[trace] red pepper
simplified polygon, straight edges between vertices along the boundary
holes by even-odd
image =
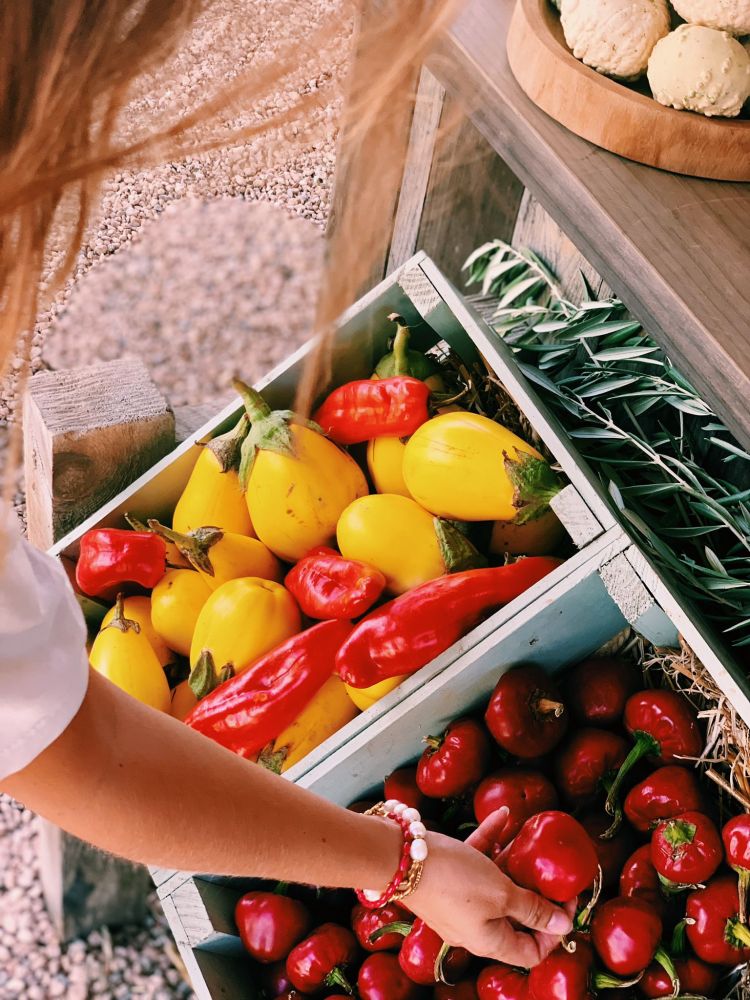
[[[478,1000],[477,985],[476,980],[472,979],[465,979],[453,984],[437,984],[434,989],[432,996],[433,1000]]]
[[[630,697],[626,704],[624,716],[625,727],[634,739],[634,744],[611,786],[607,800],[607,811],[613,814],[621,785],[628,772],[644,756],[651,757],[661,764],[675,763],[682,758],[698,758],[703,750],[703,740],[698,723],[697,712],[682,694],[669,690],[643,690]]]
[[[628,752],[628,745],[622,737],[615,733],[604,729],[584,728],[574,733],[555,756],[555,772],[557,788],[571,804],[580,804],[591,800],[600,790],[606,778],[621,766]]]
[[[390,903],[377,909],[369,909],[357,904],[352,911],[351,920],[352,929],[361,947],[367,952],[398,951],[403,943],[403,934],[395,932],[381,936],[376,936],[379,931],[391,924],[411,921],[411,913],[397,903]]]
[[[290,953],[287,958],[286,969],[289,979],[294,987],[304,993],[316,993],[324,989],[339,986],[347,993],[351,993],[351,988],[344,974],[345,968],[356,960],[358,952],[356,940],[350,931],[343,927],[332,923],[327,923],[320,926],[308,937],[299,943]]]
[[[639,973],[649,965],[657,953],[662,934],[662,921],[657,912],[643,899],[636,897],[617,897],[599,905],[594,911],[591,926],[592,941],[599,956],[608,969],[618,975],[629,976]]]
[[[522,759],[530,759],[542,756],[552,750],[564,736],[568,725],[568,715],[560,699],[558,689],[550,677],[539,667],[532,665],[516,667],[508,671],[500,678],[491,697],[485,716],[486,724],[498,744],[508,752]]]
[[[663,821],[654,830],[651,841],[651,857],[655,868],[662,878],[676,885],[697,885],[711,878],[723,861],[723,849],[720,835],[712,821],[702,813],[691,811]]]
[[[707,963],[732,966],[750,960],[750,929],[739,920],[739,901],[736,881],[732,875],[714,878],[705,888],[689,893],[686,904],[686,915],[688,919],[686,933],[690,945],[698,957]]]
[[[428,737],[424,740],[428,745],[419,762],[417,770],[417,785],[424,794],[432,798],[449,798],[459,796],[480,781],[487,769],[491,752],[490,742],[485,730],[477,721],[470,719],[459,719],[449,725],[442,737]]]
[[[694,957],[675,959],[675,968],[681,997],[708,998],[713,997],[721,975],[718,970]],[[638,984],[640,994],[650,1000],[674,996],[674,985],[670,977],[661,965],[654,963],[647,968]]]
[[[433,985],[440,980],[441,971],[447,981],[453,981],[466,971],[471,959],[469,953],[462,948],[447,948],[439,936],[420,919],[417,919],[404,939],[398,958],[402,971],[414,982],[421,985]]]
[[[594,954],[590,943],[581,934],[574,938],[575,950],[571,951],[561,945],[530,971],[528,979],[529,1000],[593,1000],[595,993],[601,990],[621,988],[625,983],[608,973],[594,971]]]
[[[274,963],[286,958],[290,951],[309,932],[311,921],[310,916],[305,906],[300,902],[278,893],[263,891],[246,893],[237,903],[235,909],[235,919],[243,945],[253,958],[262,963]]]
[[[286,974],[286,965],[285,960],[263,967],[260,971],[259,978],[263,991],[263,995],[269,997],[276,997],[286,993],[292,989],[292,985]]]
[[[295,598],[304,614],[313,619],[352,619],[363,615],[377,601],[385,587],[385,577],[381,572],[358,561],[346,559],[329,547],[321,546],[312,550],[299,560],[286,576],[285,585]]]
[[[368,441],[381,436],[408,437],[429,419],[428,403],[431,389],[421,380],[408,376],[395,376],[383,379],[351,381],[334,390],[316,412],[313,419],[332,440],[341,445],[349,445]]]
[[[671,765],[657,769],[628,793],[623,804],[623,810],[630,824],[641,832],[649,832],[660,821],[688,811],[705,812],[705,800],[693,771],[681,766]]]
[[[369,956],[362,965],[358,976],[357,985],[360,1000],[423,1000],[427,993],[403,972],[395,955],[382,953]]]
[[[524,822],[536,813],[556,808],[558,804],[558,795],[553,785],[541,772],[522,768],[504,768],[490,775],[481,782],[474,795],[473,801],[475,817],[480,824],[490,815],[502,806],[509,809],[508,820],[496,845],[498,849],[504,848],[517,834]]]
[[[477,989],[479,1000],[529,1000],[528,974],[511,966],[501,963],[495,963],[484,968],[480,973],[477,980]]]
[[[566,813],[551,810],[535,815],[526,821],[512,844],[506,859],[506,872],[519,885],[535,891],[557,903],[568,903],[593,884],[598,868],[598,859],[591,839],[579,822]]]
[[[198,703],[185,720],[188,725],[226,747],[246,757],[260,750],[296,718],[333,672],[336,654],[353,627],[349,622],[328,620],[290,638],[266,654],[241,673],[220,685]]]
[[[609,831],[610,821],[606,814],[597,807],[580,817],[580,822],[590,837],[595,848],[602,873],[602,885],[605,890],[618,885],[622,869],[633,849],[633,837],[630,831],[625,827],[620,828],[613,836],[603,836]]]
[[[422,814],[430,811],[430,801],[420,790],[416,782],[417,770],[416,766],[411,766],[398,769],[386,777],[384,783],[384,800],[392,799],[417,809]]]
[[[564,683],[565,701],[575,721],[582,725],[608,728],[620,723],[627,700],[643,682],[640,674],[629,661],[617,658],[592,657],[573,667],[566,675]]]
[[[746,923],[747,894],[750,883],[750,815],[742,814],[731,819],[723,826],[722,837],[726,858],[728,863],[738,875],[738,886],[740,909],[740,919],[742,923]]]
[[[619,890],[621,896],[631,898],[640,898],[646,901],[659,915],[663,919],[666,913],[667,901],[663,893],[659,877],[651,859],[651,844],[645,844],[637,849],[628,859],[623,866],[620,877]]]
[[[413,673],[447,649],[493,610],[511,601],[560,565],[560,560],[548,557],[528,557],[512,565],[467,571],[440,577],[419,586],[382,606],[359,622],[337,656],[337,671],[345,682],[356,688],[368,687],[391,677]]]
[[[76,566],[76,582],[79,589],[90,597],[107,596],[126,583],[134,583],[151,590],[161,580],[166,570],[166,547],[164,541],[154,533],[117,529],[103,528],[89,530],[81,537],[79,557]]]

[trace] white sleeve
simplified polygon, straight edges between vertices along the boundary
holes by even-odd
[[[0,506],[0,780],[22,769],[58,737],[76,714],[84,698],[88,681],[85,623],[71,586],[59,561],[37,550],[21,537],[12,512]]]

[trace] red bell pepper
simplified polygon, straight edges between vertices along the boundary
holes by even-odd
[[[563,690],[566,703],[574,720],[581,725],[607,728],[618,725],[621,721],[627,699],[642,686],[642,674],[629,661],[617,658],[592,657],[574,666],[565,676]]]
[[[549,900],[559,903],[568,903],[593,884],[598,871],[598,859],[591,839],[579,822],[571,816],[559,811],[551,810],[535,815],[526,821],[512,844],[505,860],[506,872],[517,884],[539,893]]]
[[[480,783],[474,795],[473,804],[476,821],[480,824],[499,808],[506,807],[509,811],[508,819],[495,846],[500,851],[512,841],[526,820],[536,813],[554,809],[558,806],[558,795],[554,786],[541,772],[523,768],[504,768],[491,774]]]
[[[478,1000],[477,985],[475,979],[464,979],[454,984],[446,984],[440,983],[435,986],[432,996],[433,1000]]]
[[[332,440],[341,445],[349,445],[364,442],[382,436],[408,437],[429,419],[428,403],[431,389],[421,380],[408,376],[395,376],[390,378],[352,381],[333,390],[312,418]]]
[[[292,723],[333,672],[336,654],[353,627],[350,622],[328,620],[290,638],[273,649],[235,677],[221,684],[199,702],[185,720],[188,725],[242,756],[250,756],[260,750]]]
[[[166,547],[164,541],[154,533],[117,529],[103,528],[89,530],[81,537],[79,558],[76,567],[76,584],[83,593],[92,597],[106,596],[125,583],[134,583],[151,590],[161,580],[166,570]]]
[[[430,986],[444,979],[450,982],[460,977],[467,969],[472,958],[465,949],[456,947],[449,948],[433,930],[420,919],[416,919],[403,942],[398,958],[402,970],[413,982],[421,985]]]
[[[698,958],[710,964],[733,966],[750,960],[750,929],[739,921],[739,901],[736,881],[733,876],[728,875],[715,878],[704,888],[690,893],[686,903],[687,926],[686,933],[689,943]]]
[[[424,816],[430,812],[432,806],[434,806],[419,788],[417,782],[417,768],[413,766],[407,766],[394,771],[384,779],[384,800],[393,799],[406,805],[415,808]]]
[[[484,967],[477,978],[477,989],[479,1000],[529,1000],[528,974],[504,963],[495,963]]]
[[[598,807],[594,807],[579,817],[581,824],[589,835],[594,846],[602,873],[602,886],[605,890],[617,886],[623,866],[631,855],[634,847],[634,839],[631,831],[625,825],[612,835],[607,835],[610,827],[610,821],[606,813]]]
[[[651,855],[654,866],[661,877],[674,886],[698,885],[711,878],[723,861],[723,848],[719,833],[712,821],[700,812],[686,812],[661,822],[654,830],[651,841]]]
[[[746,923],[747,895],[750,884],[750,815],[742,814],[731,819],[725,824],[722,830],[722,836],[727,862],[738,875],[739,909],[741,923]]]
[[[485,721],[494,739],[505,751],[523,759],[531,759],[542,756],[551,751],[560,741],[567,730],[569,715],[560,699],[557,687],[551,677],[536,665],[514,667],[501,676],[494,690],[485,714]]]
[[[380,953],[367,958],[360,968],[357,984],[358,993],[360,1000],[424,1000],[426,992],[410,979],[401,969],[397,956],[386,953]]]
[[[624,864],[620,875],[619,890],[621,896],[631,898],[636,897],[644,899],[662,918],[666,915],[667,901],[662,889],[658,875],[651,859],[651,844],[645,844],[632,853]]]
[[[351,988],[345,976],[345,968],[356,960],[358,952],[356,940],[350,931],[336,924],[327,923],[320,926],[308,937],[299,943],[288,955],[286,967],[288,977],[295,988],[305,994],[312,993],[337,986],[351,995]]]
[[[637,830],[644,833],[649,832],[660,821],[688,811],[705,812],[705,800],[693,771],[677,765],[670,765],[658,769],[629,791],[623,803],[623,810],[629,822]]]
[[[713,997],[719,982],[720,974],[718,969],[707,964],[692,956],[676,959],[674,965],[679,982],[680,998],[683,1000]],[[665,969],[659,963],[654,963],[648,967],[638,984],[638,990],[641,995],[649,1000],[656,1000],[656,998],[670,998],[674,996],[674,984]]]
[[[573,734],[555,756],[555,775],[557,788],[571,804],[582,804],[594,798],[608,777],[621,766],[628,752],[628,746],[624,738],[609,730],[593,728],[583,728]]]
[[[235,909],[235,919],[243,945],[252,957],[264,964],[276,963],[286,958],[290,951],[309,931],[311,923],[309,912],[302,903],[279,893],[264,891],[246,893],[237,903]]]
[[[594,954],[591,944],[580,934],[574,938],[574,950],[568,950],[568,946],[560,945],[541,962],[530,970],[528,978],[528,990],[529,1000],[592,1000],[601,990],[618,989],[632,983],[627,983],[606,972],[594,971]]]
[[[312,550],[299,560],[286,576],[285,585],[295,598],[304,614],[313,619],[353,619],[365,614],[378,599],[384,590],[386,581],[384,575],[378,570],[358,561],[346,559],[329,547],[321,546]]]
[[[355,626],[354,630],[337,655],[336,668],[342,679],[353,687],[364,688],[395,676],[412,674],[452,645],[491,611],[511,601],[560,565],[560,560],[547,557],[529,557],[507,566],[473,570],[440,577],[419,586],[373,611]]]
[[[369,909],[358,904],[352,909],[351,922],[352,929],[361,947],[367,952],[398,951],[403,943],[403,935],[398,932],[382,935],[378,934],[382,929],[394,923],[404,923],[411,920],[411,913],[397,903],[390,903],[376,909]]]
[[[442,737],[428,737],[424,740],[428,745],[419,762],[417,770],[417,784],[424,794],[432,798],[452,798],[460,795],[479,782],[486,772],[490,759],[491,752],[490,741],[485,729],[477,721],[470,719],[459,719],[449,725]]]
[[[626,976],[638,974],[647,968],[657,953],[662,934],[662,921],[657,912],[645,901],[637,897],[628,898],[616,897],[600,905],[595,909],[591,925],[592,942],[604,965],[615,974]],[[659,951],[659,960],[668,964],[664,951]],[[670,973],[674,979],[673,969],[669,968]]]

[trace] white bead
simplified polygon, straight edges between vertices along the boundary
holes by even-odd
[[[406,822],[417,822],[421,820],[421,816],[418,810],[414,808],[408,808],[403,812],[402,817]]]
[[[427,831],[426,826],[421,821],[411,822],[409,829],[410,834],[415,838],[425,838]]]
[[[372,890],[363,890],[363,895],[368,901],[373,902],[377,901],[381,895],[378,891]]]
[[[410,846],[410,855],[413,860],[419,862],[425,861],[428,855],[428,847],[427,842],[423,839],[415,839]]]
[[[404,803],[398,802],[391,810],[395,815],[400,816],[407,810],[407,806]]]
[[[394,811],[396,806],[400,804],[397,800],[391,799],[385,801],[384,806],[385,811],[389,813]]]

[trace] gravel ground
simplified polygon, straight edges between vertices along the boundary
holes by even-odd
[[[74,275],[38,322],[31,349],[32,369],[78,365],[134,352],[149,360],[155,380],[175,404],[221,399],[233,373],[253,379],[286,356],[309,332],[333,171],[337,93],[330,85],[347,26],[313,64],[301,65],[295,78],[245,116],[247,121],[286,109],[300,91],[322,93],[310,130],[293,121],[273,136],[149,169],[121,171],[104,183],[100,210],[90,226]],[[192,996],[157,902],[147,926],[110,933],[104,928],[61,948],[44,910],[37,870],[34,816],[0,795],[0,1000],[46,1000],[53,997],[168,1000]],[[185,46],[133,104],[123,126],[134,131],[174,117],[176,112],[197,102],[211,85],[274,56],[284,39],[293,38],[336,8],[336,0],[220,0],[192,33]],[[6,444],[2,426],[15,417],[22,364],[18,360],[0,393],[0,448]],[[279,151],[293,138],[297,144],[282,156]],[[23,515],[20,485],[16,504]]]

